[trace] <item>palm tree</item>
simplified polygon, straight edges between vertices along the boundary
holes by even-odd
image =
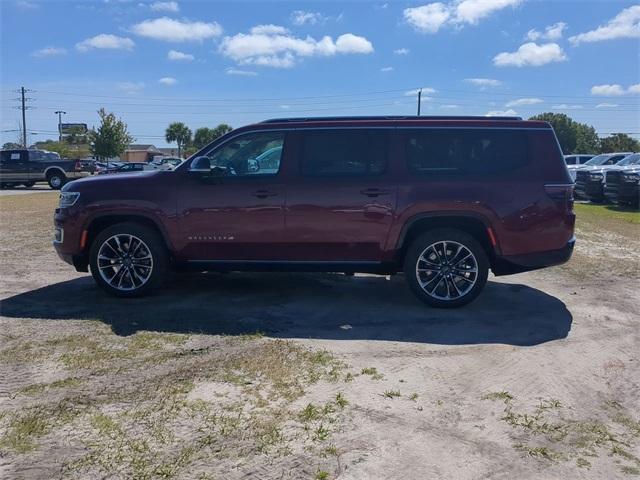
[[[165,134],[165,138],[168,143],[176,142],[178,147],[178,156],[181,157],[182,147],[189,144],[191,141],[192,132],[184,123],[180,122],[175,122],[170,124],[166,130]]]

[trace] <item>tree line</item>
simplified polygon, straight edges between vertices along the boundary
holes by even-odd
[[[223,123],[214,128],[203,127],[197,128],[194,134],[183,122],[174,122],[169,125],[165,132],[165,138],[168,143],[176,143],[178,148],[178,156],[181,156],[183,152],[187,155],[191,155],[219,137],[231,131],[232,127]]]
[[[587,124],[576,122],[567,115],[558,113],[547,112],[531,117],[530,120],[537,120],[549,122],[554,129],[562,150],[564,154],[592,154],[633,151],[634,152],[640,151],[640,142],[626,134],[622,133],[614,133],[609,136],[604,138],[600,138],[593,127]]]

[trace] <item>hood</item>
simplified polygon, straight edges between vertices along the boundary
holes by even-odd
[[[101,188],[116,188],[125,185],[129,186],[145,182],[161,173],[167,171],[161,170],[149,170],[147,171],[115,174],[95,175],[75,180],[64,185],[61,191],[85,191],[90,190],[96,187]]]

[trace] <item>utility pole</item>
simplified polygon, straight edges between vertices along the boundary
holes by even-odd
[[[25,102],[25,88],[21,86],[21,103],[23,131],[23,146],[25,149],[28,147],[27,142],[26,118],[26,114],[25,113],[26,109]]]
[[[421,99],[422,89],[419,89],[418,92],[418,101],[417,112],[417,116],[420,116],[421,114]]]
[[[59,139],[59,143],[63,142],[62,141],[61,119],[61,117],[62,114],[67,114],[67,112],[63,111],[57,111],[54,113],[58,115],[58,121]]]

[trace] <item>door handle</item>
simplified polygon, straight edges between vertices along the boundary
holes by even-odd
[[[361,190],[361,194],[365,195],[369,197],[375,197],[390,194],[390,190],[385,189],[373,188],[369,188],[367,189]]]
[[[252,193],[252,196],[263,199],[274,196],[278,196],[278,193],[266,190],[259,190]]]

